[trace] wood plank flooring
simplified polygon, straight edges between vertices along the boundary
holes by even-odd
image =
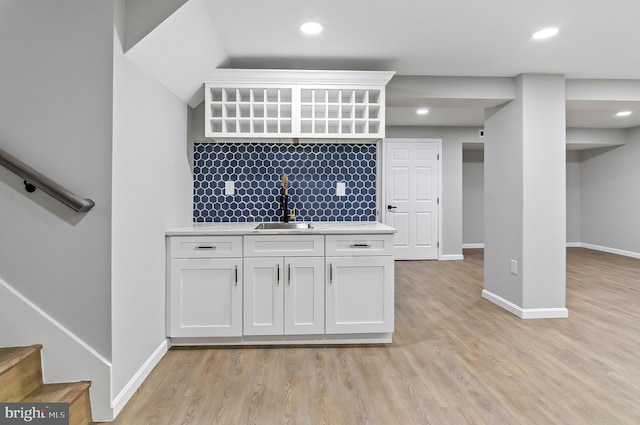
[[[378,346],[252,348],[171,348],[113,424],[117,425],[256,424],[377,424],[381,425],[402,424],[640,424],[640,260],[571,247],[567,259],[567,304],[570,318],[522,320],[481,298],[483,250],[464,250],[465,261],[396,261],[396,331],[392,345]]]

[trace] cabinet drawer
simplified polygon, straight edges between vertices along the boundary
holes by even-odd
[[[365,234],[361,235],[326,235],[326,256],[358,256],[381,255],[394,255],[394,235],[390,234],[380,234],[378,235]]]
[[[171,258],[208,258],[231,257],[242,257],[242,236],[192,236],[186,237],[178,236],[170,237],[170,254]]]
[[[324,236],[320,235],[261,235],[253,236],[244,236],[244,250],[245,256],[253,257],[260,256],[324,256]]]

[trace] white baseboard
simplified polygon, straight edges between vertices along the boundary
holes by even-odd
[[[619,255],[625,256],[633,258],[640,259],[640,252],[636,252],[624,250],[591,244],[580,242],[567,242],[566,245],[567,248],[584,248]],[[462,248],[465,249],[484,248],[484,243],[472,243],[468,244],[462,244]]]
[[[503,298],[484,289],[482,292],[482,297],[523,319],[550,318],[564,318],[568,317],[568,310],[565,308],[546,308],[524,309]]]
[[[625,256],[633,258],[640,259],[640,253],[636,252],[628,251],[615,248],[611,248],[597,245],[582,243],[581,242],[580,247],[599,251]]]
[[[260,336],[224,337],[177,337],[171,338],[171,346],[245,346],[310,345],[339,345],[346,344],[350,345],[357,344],[387,344],[392,343],[392,332],[386,332],[382,333],[360,334],[331,334],[297,335]]]
[[[167,339],[165,339],[145,362],[123,389],[114,399],[112,403],[113,415],[114,419],[117,416],[158,363],[164,356],[167,352],[169,348],[169,344]]]
[[[90,394],[91,404],[94,421],[112,420],[111,401],[111,363],[69,330],[3,280],[0,278],[0,324],[0,340],[3,346],[25,346],[35,344],[43,344],[42,354],[43,376],[45,383],[87,380],[91,381]]]
[[[454,254],[446,255],[442,254],[444,255],[440,255],[439,260],[441,261],[464,260],[464,256],[461,254]]]

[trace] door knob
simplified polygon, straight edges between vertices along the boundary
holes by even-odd
[[[390,210],[398,208],[396,207],[398,206],[388,205],[387,205],[387,208],[390,212]]]

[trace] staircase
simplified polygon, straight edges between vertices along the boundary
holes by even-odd
[[[89,389],[91,381],[84,381],[67,383],[43,384],[41,356],[42,345],[37,344],[33,346],[0,348],[0,402],[65,403],[69,403],[69,425],[87,425],[92,423]]]

